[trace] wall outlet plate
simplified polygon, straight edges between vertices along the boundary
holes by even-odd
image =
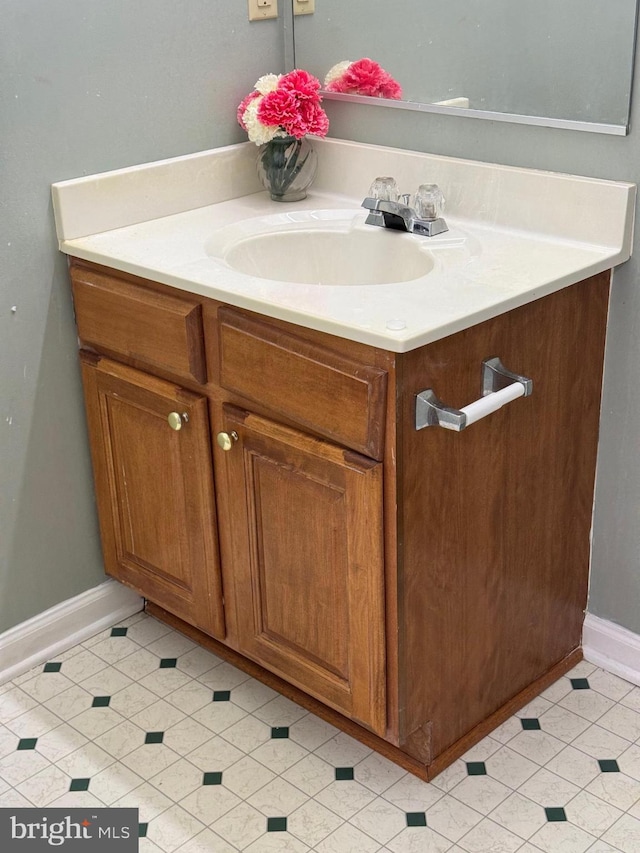
[[[315,0],[294,0],[293,5],[294,12],[294,16],[313,14],[315,11]]]
[[[270,19],[278,17],[278,13],[277,0],[248,0],[248,15],[249,21],[253,21]]]

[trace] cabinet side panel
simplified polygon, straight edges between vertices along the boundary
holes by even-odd
[[[407,355],[404,361],[403,417],[402,579],[400,607],[401,741],[432,720],[433,756],[443,751],[579,646],[588,586],[590,536],[609,279],[608,272]],[[415,395],[431,387],[448,406],[459,408],[480,397],[481,361],[497,355],[509,369],[533,379],[533,396],[517,400],[459,433],[436,427],[415,430]]]

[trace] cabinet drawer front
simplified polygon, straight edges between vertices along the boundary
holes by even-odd
[[[364,364],[280,330],[268,323],[252,319],[233,309],[221,308],[219,313],[220,383],[225,389],[235,392],[307,427],[318,433],[375,459],[381,459],[383,452],[387,375],[384,370]]]
[[[127,357],[178,376],[204,383],[206,379],[201,308],[197,300],[170,296],[118,278],[76,267],[71,270],[78,333],[83,343],[116,355]]]

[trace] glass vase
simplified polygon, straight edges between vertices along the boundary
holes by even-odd
[[[269,191],[272,200],[282,202],[290,202],[302,200],[306,197],[308,188],[314,179],[317,167],[317,155],[310,141],[305,136],[300,139],[290,136],[277,137],[260,147],[257,162],[258,175],[264,187]]]

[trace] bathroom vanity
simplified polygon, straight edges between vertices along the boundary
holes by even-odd
[[[149,213],[140,183],[152,179],[136,170],[56,185],[54,195],[61,247],[69,256],[106,573],[143,594],[150,612],[414,772],[430,779],[580,659],[581,632],[587,596],[592,508],[610,269],[629,255],[634,187],[513,169],[520,181],[568,180],[573,198],[588,190],[609,201],[619,243],[509,230],[498,222],[498,197],[472,198],[479,211],[494,205],[492,225],[452,214],[450,239],[424,281],[359,286],[263,281],[225,266],[211,247],[196,257],[185,245],[248,218],[246,206],[259,205],[248,232],[284,213],[252,186],[245,170],[246,145],[212,153],[211,166],[228,197]],[[416,423],[417,397],[427,389],[456,410],[481,397],[481,364],[492,357],[532,380],[533,390],[459,432]],[[445,191],[465,214],[461,184],[446,177],[481,165],[360,146],[360,180],[382,151],[402,177],[438,162]],[[325,140],[320,157],[351,156],[359,147]],[[307,212],[328,209],[320,175],[320,193],[302,206]],[[348,197],[332,197],[331,208],[353,211],[356,186]],[[98,210],[84,235],[73,230],[90,209]],[[181,158],[158,165],[159,172],[189,168]],[[519,272],[519,287],[511,287],[509,263]]]

